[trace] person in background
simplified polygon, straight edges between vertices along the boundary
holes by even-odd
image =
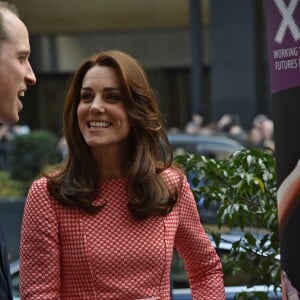
[[[26,200],[21,234],[20,279],[21,299],[50,299],[170,299],[170,274],[171,262],[174,246],[184,259],[189,278],[193,299],[212,300],[225,299],[221,261],[201,225],[195,201],[186,178],[180,168],[174,165],[172,152],[156,99],[144,71],[138,62],[128,54],[115,50],[107,50],[94,55],[82,63],[75,73],[69,87],[64,108],[64,134],[68,147],[68,156],[56,169],[33,182]]]
[[[186,133],[191,134],[200,134],[203,126],[203,123],[204,119],[202,115],[197,113],[193,113],[192,116],[192,120],[186,124],[185,131]]]
[[[249,148],[256,148],[263,149],[263,137],[262,133],[260,129],[256,127],[254,127],[249,130],[247,138],[247,142],[246,146]]]
[[[263,114],[259,114],[254,117],[254,118],[252,122],[252,127],[249,131],[248,136],[248,146],[251,147],[255,147],[263,149],[269,149],[273,151],[275,150],[274,137],[274,122],[265,115]]]
[[[64,136],[61,136],[58,141],[56,149],[60,160],[61,161],[65,159],[68,153],[68,148],[66,140]]]
[[[11,125],[5,124],[1,125],[0,126],[0,170],[6,170],[8,166],[8,146],[13,136],[12,132],[11,131]]]
[[[22,107],[21,97],[23,98],[28,85],[33,85],[37,81],[29,62],[30,48],[28,31],[25,25],[18,16],[17,10],[15,6],[6,2],[0,1],[0,124],[11,124],[15,123],[20,119],[18,114]],[[3,231],[0,227],[0,300],[12,299],[11,285],[6,243],[4,237]]]
[[[263,138],[263,146],[266,148],[272,149],[273,151],[275,150],[274,135],[274,123],[272,120],[268,119],[267,119],[263,121],[261,125],[261,130]]]

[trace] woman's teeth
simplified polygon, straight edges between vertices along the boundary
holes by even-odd
[[[94,127],[107,128],[112,124],[107,122],[101,121],[91,121],[93,122],[89,122],[90,127]]]

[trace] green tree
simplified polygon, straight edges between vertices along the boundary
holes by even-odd
[[[248,274],[246,285],[250,287],[257,283],[263,283],[269,286],[280,287],[280,278],[281,272],[279,256],[279,243],[276,194],[277,188],[275,176],[275,160],[270,152],[256,149],[243,149],[223,160],[217,160],[203,156],[189,154],[175,157],[175,161],[183,166],[191,181],[191,186],[195,199],[205,198],[204,203],[206,209],[213,203],[218,205],[218,222],[217,230],[211,233],[217,246],[219,245],[221,237],[221,230],[225,226],[230,229],[239,228],[242,232],[241,240],[235,241],[229,255],[222,258],[223,270],[228,275],[235,276],[240,273]],[[235,299],[268,299],[266,293],[255,292],[251,294],[240,293]]]
[[[47,166],[58,162],[58,155],[56,150],[57,140],[58,142],[57,136],[53,133],[49,131],[43,130],[34,130],[28,134],[24,135],[20,135],[13,138],[10,145],[9,157],[10,165],[9,171],[12,179],[19,180],[30,184],[33,179]]]
[[[7,200],[7,198],[14,197],[21,197],[25,195],[27,191],[27,186],[22,181],[12,180],[10,177],[9,173],[4,171],[0,171],[0,202],[3,199]]]

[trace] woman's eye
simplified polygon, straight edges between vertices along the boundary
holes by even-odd
[[[92,99],[92,95],[91,94],[83,93],[82,95],[81,93],[80,99],[86,102],[87,101],[91,100]]]
[[[119,94],[108,94],[107,98],[112,101],[119,101],[121,98]]]

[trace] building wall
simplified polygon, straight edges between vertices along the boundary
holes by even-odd
[[[241,0],[240,1],[232,0],[221,1],[217,0],[212,0],[211,11],[211,73],[212,95],[212,116],[215,121],[226,113],[234,113],[239,115],[244,125],[249,124],[256,113],[254,105],[255,101],[255,74],[255,53],[254,49],[255,45],[254,18],[254,14],[253,1]]]
[[[48,16],[45,9],[39,8],[40,14],[30,10],[33,0],[28,0],[27,6],[20,2],[22,13],[26,15],[25,22],[30,22],[32,53],[31,60],[38,77],[42,79],[29,95],[40,110],[36,115],[25,106],[22,120],[35,126],[53,127],[58,117],[48,123],[49,116],[42,117],[44,113],[43,104],[58,106],[57,113],[61,114],[66,83],[68,78],[83,59],[101,49],[115,48],[129,52],[139,60],[149,74],[160,99],[169,126],[183,128],[192,114],[190,81],[191,77],[191,46],[193,42],[190,37],[188,14],[188,1],[176,1],[162,0],[160,7],[157,1],[143,1],[144,6],[139,6],[135,13],[127,9],[122,10],[125,2],[118,2],[120,7],[115,8],[109,7],[92,6],[98,11],[99,23],[107,22],[106,26],[100,26],[96,21],[97,14],[88,15],[87,8],[81,9],[85,14],[78,15],[78,23],[85,24],[80,31],[79,24],[70,28],[70,23],[75,17],[75,12],[70,12],[71,16],[66,15],[64,24],[62,11],[67,13],[65,4],[57,4],[60,10],[57,14],[57,24],[53,27],[56,18],[50,12]],[[239,114],[244,126],[249,126],[255,114],[266,113],[266,103],[270,102],[265,84],[269,79],[263,71],[267,66],[257,65],[265,60],[265,48],[257,43],[258,28],[257,27],[257,0],[225,0],[201,0],[206,6],[201,16],[206,20],[201,22],[203,42],[202,60],[205,83],[203,87],[201,105],[204,103],[209,113],[207,121],[215,121],[226,112]],[[85,22],[89,17],[94,18],[94,28],[91,21]],[[75,1],[74,6],[77,12],[79,3]],[[113,18],[109,20],[105,13]],[[58,80],[55,88],[55,76]],[[61,22],[61,33],[58,26]],[[149,18],[153,21],[152,28]],[[125,28],[120,29],[123,23]],[[126,17],[129,21],[125,24]],[[146,20],[142,21],[142,15]],[[131,18],[136,18],[134,22]]]
[[[31,41],[33,55],[32,60],[33,67],[36,72],[47,73],[55,72],[70,73],[74,71],[81,62],[88,56],[105,49],[117,49],[125,51],[137,58],[146,69],[189,67],[190,63],[190,44],[189,31],[186,29],[166,29],[164,30],[130,31],[125,33],[117,32],[69,34],[43,35],[36,35],[32,36]]]

